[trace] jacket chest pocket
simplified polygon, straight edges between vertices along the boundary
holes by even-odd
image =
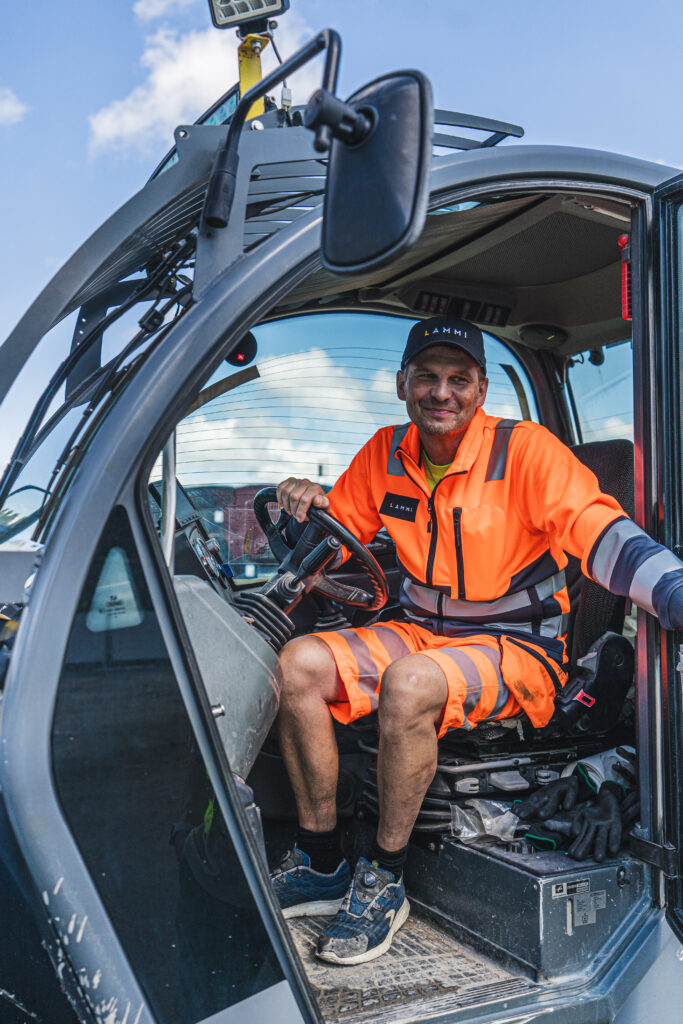
[[[502,508],[491,505],[470,507],[455,507],[448,510],[452,540],[451,569],[452,588],[451,595],[453,599],[476,601],[490,601],[503,595],[509,588],[511,579],[505,560],[506,516]]]

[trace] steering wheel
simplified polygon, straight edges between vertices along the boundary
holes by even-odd
[[[323,536],[330,536],[346,548],[359,560],[368,576],[372,592],[333,580],[322,571],[314,576],[315,582],[311,589],[320,593],[331,599],[347,605],[362,607],[369,611],[379,610],[386,604],[388,595],[387,582],[384,572],[370,551],[342,524],[327,512],[311,507],[308,512],[308,522],[300,539],[293,548],[288,545],[281,532],[291,517],[282,509],[277,523],[272,521],[267,505],[277,501],[277,488],[265,487],[254,496],[253,505],[255,516],[265,534],[272,552],[281,563],[287,562],[287,568],[296,571],[306,557],[317,545]]]

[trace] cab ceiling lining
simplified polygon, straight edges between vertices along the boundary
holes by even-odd
[[[414,269],[416,265],[429,264],[436,258],[442,256],[445,250],[449,252],[478,238],[486,236],[493,230],[537,204],[539,199],[538,195],[519,197],[501,202],[487,203],[465,211],[429,215],[424,231],[413,247],[383,271],[377,271],[343,279],[322,269],[317,271],[305,280],[290,296],[295,303],[354,288],[372,287],[381,289],[385,280],[399,279]]]
[[[620,251],[617,238],[628,228],[629,204],[612,202],[596,206],[587,195],[578,199],[565,193],[536,194],[496,201],[453,213],[429,216],[424,232],[412,250],[383,272],[343,279],[319,270],[304,281],[278,309],[284,313],[294,308],[311,312],[320,308],[320,302],[348,310],[368,308],[379,301],[408,316],[425,307],[417,302],[422,291],[451,302],[455,311],[467,300],[500,306],[507,318],[488,329],[488,322],[479,324],[504,339],[520,344],[519,326],[531,323],[550,324],[564,329],[569,337],[552,351],[565,355],[629,338],[632,326],[621,318]],[[532,342],[529,347],[544,347]]]
[[[555,212],[524,230],[463,263],[458,263],[456,253],[452,275],[463,281],[482,281],[507,287],[524,287],[557,283],[582,277],[606,266],[619,262],[621,252],[616,241],[624,229],[608,227],[564,212]]]

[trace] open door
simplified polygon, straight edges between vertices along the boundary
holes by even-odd
[[[651,257],[658,309],[654,362],[656,368],[655,393],[657,397],[658,413],[660,500],[661,541],[683,559],[683,174],[659,187],[655,193],[655,243],[660,242]],[[665,685],[663,698],[664,728],[664,766],[666,782],[666,835],[669,857],[667,885],[667,917],[678,938],[683,940],[683,793],[680,783],[683,754],[683,631],[666,633],[662,653],[662,675]]]

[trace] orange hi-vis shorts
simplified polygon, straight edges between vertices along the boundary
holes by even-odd
[[[407,655],[420,654],[433,660],[443,671],[448,686],[448,696],[438,734],[439,738],[452,728],[471,730],[478,722],[509,718],[524,710],[535,726],[545,725],[552,715],[556,690],[553,674],[563,687],[567,677],[562,667],[532,642],[521,643],[512,638],[483,633],[464,637],[448,637],[436,635],[422,626],[406,621],[394,621],[363,627],[311,634],[322,640],[332,652],[347,700],[329,704],[333,717],[344,725],[377,710],[382,676],[389,664]]]

